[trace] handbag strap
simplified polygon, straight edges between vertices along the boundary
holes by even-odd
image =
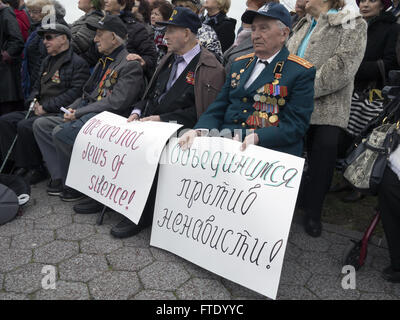
[[[377,61],[378,69],[379,69],[382,81],[382,86],[383,88],[386,84],[386,76],[385,67],[384,63],[382,59],[380,59]]]

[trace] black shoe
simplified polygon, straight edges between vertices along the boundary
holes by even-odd
[[[53,196],[59,196],[62,194],[63,190],[63,184],[61,179],[57,179],[53,180],[50,180],[50,181],[47,186],[47,191],[48,195]]]
[[[19,168],[13,172],[13,176],[14,175],[18,176],[23,177],[27,174],[29,170],[25,168]]]
[[[80,200],[84,198],[85,196],[81,193],[71,188],[65,186],[60,197],[62,201],[68,202],[72,202]]]
[[[322,230],[322,226],[321,222],[317,220],[312,218],[306,217],[305,219],[305,223],[304,225],[306,233],[312,237],[316,238],[321,236]]]
[[[110,232],[114,237],[119,238],[127,238],[133,236],[137,234],[145,228],[142,226],[137,225],[127,218],[125,216],[118,224],[113,227],[112,228]]]
[[[382,271],[382,276],[386,281],[394,283],[400,283],[400,270],[396,271],[390,266],[389,266]]]
[[[25,181],[31,185],[34,185],[47,179],[47,174],[45,170],[37,168],[33,169],[32,169],[27,172],[24,177]]]
[[[74,213],[75,212],[79,214],[94,214],[98,213],[102,211],[104,207],[104,205],[94,200],[95,199],[88,198],[77,204],[73,206]]]
[[[349,203],[353,203],[363,199],[365,197],[361,192],[355,190],[346,196],[342,198],[341,197],[342,202]]]
[[[349,184],[350,183],[344,182],[338,182],[330,187],[329,192],[332,193],[336,193],[345,191],[349,191],[353,189],[352,188]]]

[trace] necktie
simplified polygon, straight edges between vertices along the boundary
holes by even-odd
[[[176,56],[175,60],[172,66],[170,76],[166,86],[166,93],[171,88],[174,83],[176,79],[177,68],[178,68],[179,63],[183,62],[184,60],[185,59],[181,56]]]
[[[268,61],[259,60],[259,63],[265,64],[265,68],[266,67],[270,64],[269,63]]]

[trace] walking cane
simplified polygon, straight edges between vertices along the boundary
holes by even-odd
[[[14,147],[18,137],[18,133],[17,133],[11,146],[4,160],[0,169],[0,174],[1,174],[5,166],[8,159],[9,158]],[[31,113],[34,109],[35,103],[37,102],[37,98],[35,98],[31,103],[27,113],[25,117],[25,120],[29,117]]]

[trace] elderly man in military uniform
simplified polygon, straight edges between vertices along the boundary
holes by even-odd
[[[242,151],[251,143],[278,151],[300,156],[303,150],[303,138],[307,130],[313,109],[314,81],[316,70],[309,62],[294,55],[289,54],[285,44],[290,32],[291,18],[289,13],[285,7],[278,3],[269,3],[256,11],[246,11],[242,17],[242,21],[252,25],[252,41],[255,53],[240,57],[233,63],[223,88],[218,97],[202,116],[192,130],[183,135],[179,142],[183,150],[190,147],[196,137],[212,129],[229,129],[243,138]]]
[[[141,96],[144,90],[143,70],[138,61],[126,61],[128,53],[124,44],[127,33],[127,28],[117,16],[108,15],[101,20],[87,25],[96,30],[95,41],[99,51],[103,56],[97,64],[91,76],[83,88],[83,95],[68,106],[59,105],[67,110],[63,117],[48,117],[34,122],[34,134],[51,176],[51,181],[47,190],[48,194],[54,196],[60,196],[62,201],[75,201],[83,198],[82,194],[64,185],[68,170],[70,158],[74,142],[80,130],[88,120],[97,114],[106,111],[112,112],[124,116],[129,115],[130,108]]]

